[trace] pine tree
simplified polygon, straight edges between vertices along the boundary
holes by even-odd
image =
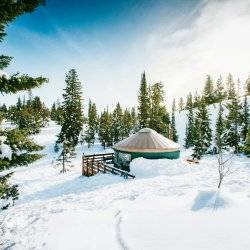
[[[166,119],[167,113],[164,103],[165,99],[164,98],[165,92],[164,94],[163,84],[161,83],[156,83],[151,86],[151,107],[150,114],[149,127],[154,130],[161,134],[166,135],[168,130],[169,123],[166,123]]]
[[[58,137],[57,143],[61,144],[65,140],[70,143],[73,148],[76,146],[79,140],[79,136],[82,129],[83,123],[82,100],[81,83],[78,78],[76,70],[71,69],[66,76],[66,87],[64,90],[63,99],[64,97],[63,106],[63,121],[61,131]]]
[[[112,117],[112,132],[113,142],[116,143],[122,140],[122,131],[123,123],[122,125],[123,117],[123,112],[121,107],[119,103],[118,102],[113,112]]]
[[[207,75],[207,76],[204,89],[203,92],[203,96],[206,104],[208,105],[214,103],[214,98],[215,100],[214,94],[214,90],[213,83],[212,79],[210,75]]]
[[[171,139],[176,142],[178,141],[178,137],[176,128],[175,119],[175,113],[176,109],[175,100],[174,98],[172,106],[171,122]]]
[[[234,99],[236,96],[235,85],[232,74],[229,73],[227,80],[227,85],[228,99]]]
[[[215,96],[216,102],[221,102],[226,99],[227,95],[227,94],[224,87],[222,77],[220,76],[217,81],[216,85]]]
[[[189,96],[187,100],[187,104],[186,107],[188,111],[187,115],[187,119],[188,121],[186,125],[185,143],[185,147],[188,148],[194,145],[194,131],[195,133],[194,118],[193,107],[192,96],[190,93]]]
[[[238,153],[240,149],[240,134],[242,119],[242,112],[241,114],[242,106],[239,100],[236,96],[237,95],[231,95],[231,99],[226,105],[228,112],[226,116],[225,127],[226,128],[225,135],[225,140],[226,144],[228,147],[232,147],[236,153]]]
[[[47,124],[50,113],[48,109],[46,108],[45,104],[41,102],[40,98],[38,96],[34,97],[34,98],[22,103],[20,98],[19,97],[15,108],[14,106],[10,117],[10,120],[16,124],[18,128],[22,129],[26,129],[28,130],[30,134],[35,134],[39,132],[41,128],[42,127],[43,127]]]
[[[201,156],[204,154],[203,141],[201,130],[200,131],[201,122],[198,117],[195,117],[194,122],[194,127],[196,128],[193,132],[193,151],[192,155],[193,159],[201,159]]]
[[[124,114],[123,112],[122,125],[122,134],[121,132],[122,139],[126,138],[127,137],[132,133],[132,129],[133,127],[131,113],[129,109],[125,109]]]
[[[212,131],[210,127],[210,123],[209,114],[207,108],[206,102],[204,98],[202,98],[196,114],[195,121],[194,145],[194,150],[193,157],[199,159],[203,154],[208,153],[209,147],[211,146],[212,136]]]
[[[248,156],[250,157],[250,126],[249,126],[247,135],[244,146],[244,153]]]
[[[148,127],[149,123],[150,115],[150,104],[149,89],[148,85],[147,85],[145,72],[144,71],[141,77],[141,82],[138,97],[138,113],[139,127],[141,128]]]
[[[193,102],[193,108],[197,108],[200,104],[201,99],[201,95],[200,97],[198,93],[196,90],[194,95]]]
[[[187,97],[186,106],[186,108],[187,110],[194,107],[193,104],[193,98],[191,93],[189,93]]]
[[[245,86],[245,93],[246,95],[250,95],[250,75],[249,75],[246,81]]]
[[[50,117],[52,121],[56,121],[56,104],[55,101],[52,105],[50,112]]]
[[[57,166],[62,166],[62,168],[60,172],[63,173],[67,172],[69,169],[69,167],[74,167],[71,164],[72,159],[75,158],[76,154],[75,155],[74,147],[72,147],[72,143],[68,141],[64,140],[62,144],[62,149],[60,154],[58,158],[57,159]]]
[[[217,118],[216,123],[215,136],[215,140],[216,146],[218,150],[218,152],[221,152],[225,145],[224,140],[224,135],[225,129],[223,115],[223,108],[221,103],[219,103],[219,109]]]
[[[56,104],[56,111],[54,120],[58,123],[57,124],[61,125],[63,122],[64,116],[64,112],[63,107],[60,102],[61,101],[57,100],[55,106]]]
[[[242,122],[242,131],[241,131],[243,143],[245,141],[247,136],[248,128],[250,124],[249,119],[250,119],[248,103],[247,96],[245,96],[244,99],[243,107]]]
[[[6,157],[0,152],[1,155],[0,160],[0,171],[6,168],[18,165],[22,163],[26,162],[27,164],[37,159],[37,157],[30,154],[27,152],[31,152],[36,148],[40,147],[30,139],[29,139],[27,134],[22,131],[17,129],[12,130],[8,130],[0,129],[0,133],[6,137],[6,139],[0,143],[0,147],[12,147],[12,149],[19,147],[21,154],[19,155],[12,153],[10,157]],[[27,12],[31,12],[39,5],[45,1],[39,0],[27,0],[17,1],[1,0],[0,7],[0,42],[2,42],[5,35],[6,35],[5,30],[6,26],[18,16],[22,14]],[[38,77],[34,78],[27,75],[19,75],[19,73],[8,76],[4,74],[0,75],[0,92],[2,95],[7,94],[16,93],[20,91],[27,90],[32,88],[41,86],[47,79],[43,77]],[[11,197],[13,201],[18,198],[17,186],[13,185],[11,186],[8,181],[11,175],[10,174],[0,176],[0,195],[1,199],[5,199],[9,200]],[[0,70],[5,70],[9,65],[12,59],[11,57],[4,55],[0,55]],[[17,134],[20,136],[16,141]],[[12,144],[13,141],[15,141],[16,145]],[[4,208],[8,208],[8,204],[4,207]]]
[[[104,110],[101,114],[99,122],[100,122],[99,127],[98,133],[100,142],[101,142],[101,145],[105,148],[113,145],[112,130],[112,116],[109,112],[108,109],[106,110]]]
[[[184,109],[184,105],[185,107],[183,98],[182,96],[179,100],[178,106],[179,110],[179,112],[183,111]]]
[[[138,119],[137,117],[136,110],[133,106],[132,108],[131,111],[131,125],[132,123],[131,133],[134,133],[138,131],[139,129]]]
[[[87,127],[88,125],[87,130],[85,136],[85,138],[84,138],[88,145],[89,148],[90,146],[90,145],[94,144],[95,140],[95,135],[97,128],[97,112],[95,103],[92,103],[90,99],[89,101],[88,116]]]
[[[11,172],[0,177],[0,201],[2,201],[0,204],[0,209],[5,210],[3,209],[7,209],[10,205],[14,205],[15,202],[18,198],[19,194],[18,189],[18,185],[11,185],[9,182],[10,177],[12,176],[14,172]]]

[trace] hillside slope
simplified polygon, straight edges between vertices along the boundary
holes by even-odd
[[[132,162],[131,167],[137,178],[133,180],[126,180],[117,176],[99,174],[91,178],[81,177],[81,153],[101,152],[102,148],[98,144],[88,150],[84,145],[77,148],[78,156],[74,163],[74,167],[65,174],[60,174],[58,168],[52,167],[56,156],[53,152],[53,147],[59,127],[51,122],[49,127],[42,129],[41,133],[34,138],[39,142],[47,147],[43,151],[48,155],[27,168],[23,167],[17,168],[12,180],[20,186],[20,198],[15,206],[6,211],[0,212],[0,243],[1,249],[103,249],[120,249],[189,250],[219,250],[223,249],[232,250],[241,250],[250,249],[249,229],[250,225],[250,159],[243,156],[234,157],[230,163],[232,173],[226,177],[220,194],[216,193],[217,177],[216,158],[212,156],[204,157],[199,165],[189,165],[183,159],[191,152],[183,150],[179,160],[153,160],[137,159]],[[180,140],[183,140],[185,128],[184,111],[176,117]]]

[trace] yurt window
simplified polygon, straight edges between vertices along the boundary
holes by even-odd
[[[119,158],[122,162],[126,163],[124,162],[130,162],[131,160],[131,155],[126,153],[119,153]]]

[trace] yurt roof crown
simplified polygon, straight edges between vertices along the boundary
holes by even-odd
[[[180,145],[158,133],[154,130],[149,128],[143,128],[135,134],[134,134],[127,138],[114,145],[113,148],[115,150],[129,152],[169,152],[179,150],[180,146]]]

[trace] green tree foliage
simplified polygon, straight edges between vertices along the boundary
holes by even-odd
[[[219,103],[219,108],[218,115],[216,121],[215,138],[216,147],[218,152],[221,152],[225,145],[224,138],[225,127],[224,123],[223,114],[223,107],[221,103]]]
[[[176,128],[175,117],[176,107],[175,103],[175,99],[174,98],[172,106],[171,121],[171,134],[170,138],[174,141],[176,142],[178,141],[178,137]]]
[[[250,95],[250,75],[249,75],[246,81],[245,86],[245,93],[246,95]]]
[[[79,136],[82,130],[83,124],[82,100],[81,83],[78,78],[76,70],[71,69],[66,76],[66,87],[63,94],[63,121],[61,125],[61,130],[58,136],[57,143],[62,144],[65,140],[69,142],[73,148],[76,146],[79,140]]]
[[[164,135],[168,135],[168,128],[170,124],[167,120],[168,117],[169,119],[169,115],[164,104],[164,95],[165,95],[162,83],[156,83],[151,86],[151,104],[150,115],[149,126],[152,130],[153,129],[159,133]]]
[[[207,75],[207,76],[204,89],[203,92],[203,97],[205,101],[206,104],[208,105],[214,103],[215,98],[214,95],[214,88],[212,79],[210,75]]]
[[[50,113],[50,116],[51,120],[55,121],[57,124],[61,125],[63,122],[63,118],[64,116],[63,111],[64,113],[63,108],[63,107],[58,99],[55,103],[53,103]]]
[[[228,114],[226,115],[225,128],[226,129],[225,133],[225,138],[226,144],[227,146],[233,148],[236,153],[238,153],[240,149],[240,137],[241,139],[240,133],[242,121],[242,106],[239,99],[237,98],[235,94],[231,95],[231,100],[227,102],[226,106],[228,111]]]
[[[191,108],[193,108],[193,98],[191,93],[189,93],[187,97],[186,106],[185,108],[188,110]]]
[[[131,122],[132,126],[131,129],[131,133],[134,133],[138,131],[139,129],[138,118],[137,116],[135,107],[132,107],[131,112]]]
[[[138,97],[138,113],[139,127],[141,128],[148,127],[149,123],[150,115],[150,104],[149,89],[148,85],[146,81],[146,77],[145,72],[144,72],[141,77],[141,81],[140,86]]]
[[[25,13],[30,12],[31,12],[37,7],[41,4],[43,4],[46,2],[43,0],[18,0],[14,1],[6,0],[1,0],[0,5],[0,42],[1,42],[6,34],[5,31],[6,26],[11,22],[15,20],[15,18]]]
[[[195,133],[194,117],[193,104],[191,92],[188,96],[187,103],[186,107],[188,111],[187,116],[187,121],[188,119],[186,126],[185,143],[185,147],[188,148],[194,145],[194,131]]]
[[[98,123],[98,119],[96,105],[95,103],[91,102],[91,100],[89,100],[88,115],[87,124],[87,128],[84,139],[88,145],[88,147],[89,147],[94,144],[95,140],[95,136],[97,129]]]
[[[193,98],[193,108],[197,108],[200,104],[201,98],[202,98],[198,93],[196,90]]]
[[[32,142],[28,137],[27,133],[22,130],[15,129],[8,131],[1,129],[0,134],[5,137],[1,141],[1,150],[4,147],[11,147],[13,153],[7,158],[1,151],[0,170],[14,166],[27,164],[39,158],[40,156],[31,153],[35,148],[39,151],[39,146]],[[6,34],[5,31],[6,26],[18,16],[24,13],[33,11],[39,4],[44,2],[41,0],[25,0],[19,1],[1,0],[0,3],[0,43]],[[9,76],[4,74],[0,75],[0,92],[2,95],[7,94],[16,93],[23,90],[28,90],[32,88],[41,86],[47,79],[43,77],[31,77],[25,74],[21,75],[17,73]],[[1,182],[0,195],[1,199],[7,199],[11,196],[14,201],[18,197],[17,186],[11,186],[8,181],[11,175],[0,176],[0,184]],[[0,70],[5,70],[9,65],[12,58],[4,55],[0,55]]]
[[[43,127],[48,123],[49,119],[50,113],[49,109],[45,106],[45,104],[41,102],[40,97],[37,96],[32,99],[30,99],[26,102],[21,102],[20,96],[18,99],[16,106],[12,106],[9,110],[9,118],[12,122],[16,124],[18,128],[27,130],[32,134],[38,133],[40,131],[41,127]]]
[[[108,110],[109,109],[105,110],[101,113],[99,122],[99,129],[98,131],[99,139],[103,147],[105,148],[113,145],[112,130],[112,114],[110,114]]]
[[[217,102],[221,102],[226,99],[227,95],[227,93],[223,84],[223,81],[221,76],[220,76],[217,81],[216,84],[215,97],[215,101]]]
[[[228,99],[234,99],[236,96],[235,85],[232,74],[230,72],[227,79],[227,84],[226,82],[227,87]]]
[[[127,137],[132,133],[133,129],[133,124],[132,117],[131,113],[129,109],[125,109],[123,114],[122,123],[122,139],[123,139]]]
[[[11,185],[9,182],[10,177],[13,175],[13,172],[11,172],[0,177],[0,209],[7,209],[10,205],[14,205],[15,202],[18,198],[19,194],[17,185]]]
[[[250,126],[249,126],[247,135],[244,146],[244,153],[248,156],[250,157]]]
[[[204,154],[208,152],[210,145],[211,147],[212,136],[212,132],[210,126],[210,121],[209,114],[208,112],[206,103],[204,98],[202,98],[202,99],[196,113],[195,120],[194,146],[193,158],[200,159],[200,157]]]
[[[122,136],[123,132],[122,130],[124,126],[123,125],[123,112],[121,107],[119,103],[117,103],[112,115],[112,133],[113,143],[116,143],[122,140]]]
[[[182,96],[179,100],[178,107],[179,112],[183,111],[185,106],[184,101]]]
[[[248,100],[246,95],[244,98],[243,108],[242,121],[242,131],[241,131],[243,143],[245,141],[247,136],[248,130],[249,124],[250,126],[250,120],[249,122],[250,117],[249,113]]]

